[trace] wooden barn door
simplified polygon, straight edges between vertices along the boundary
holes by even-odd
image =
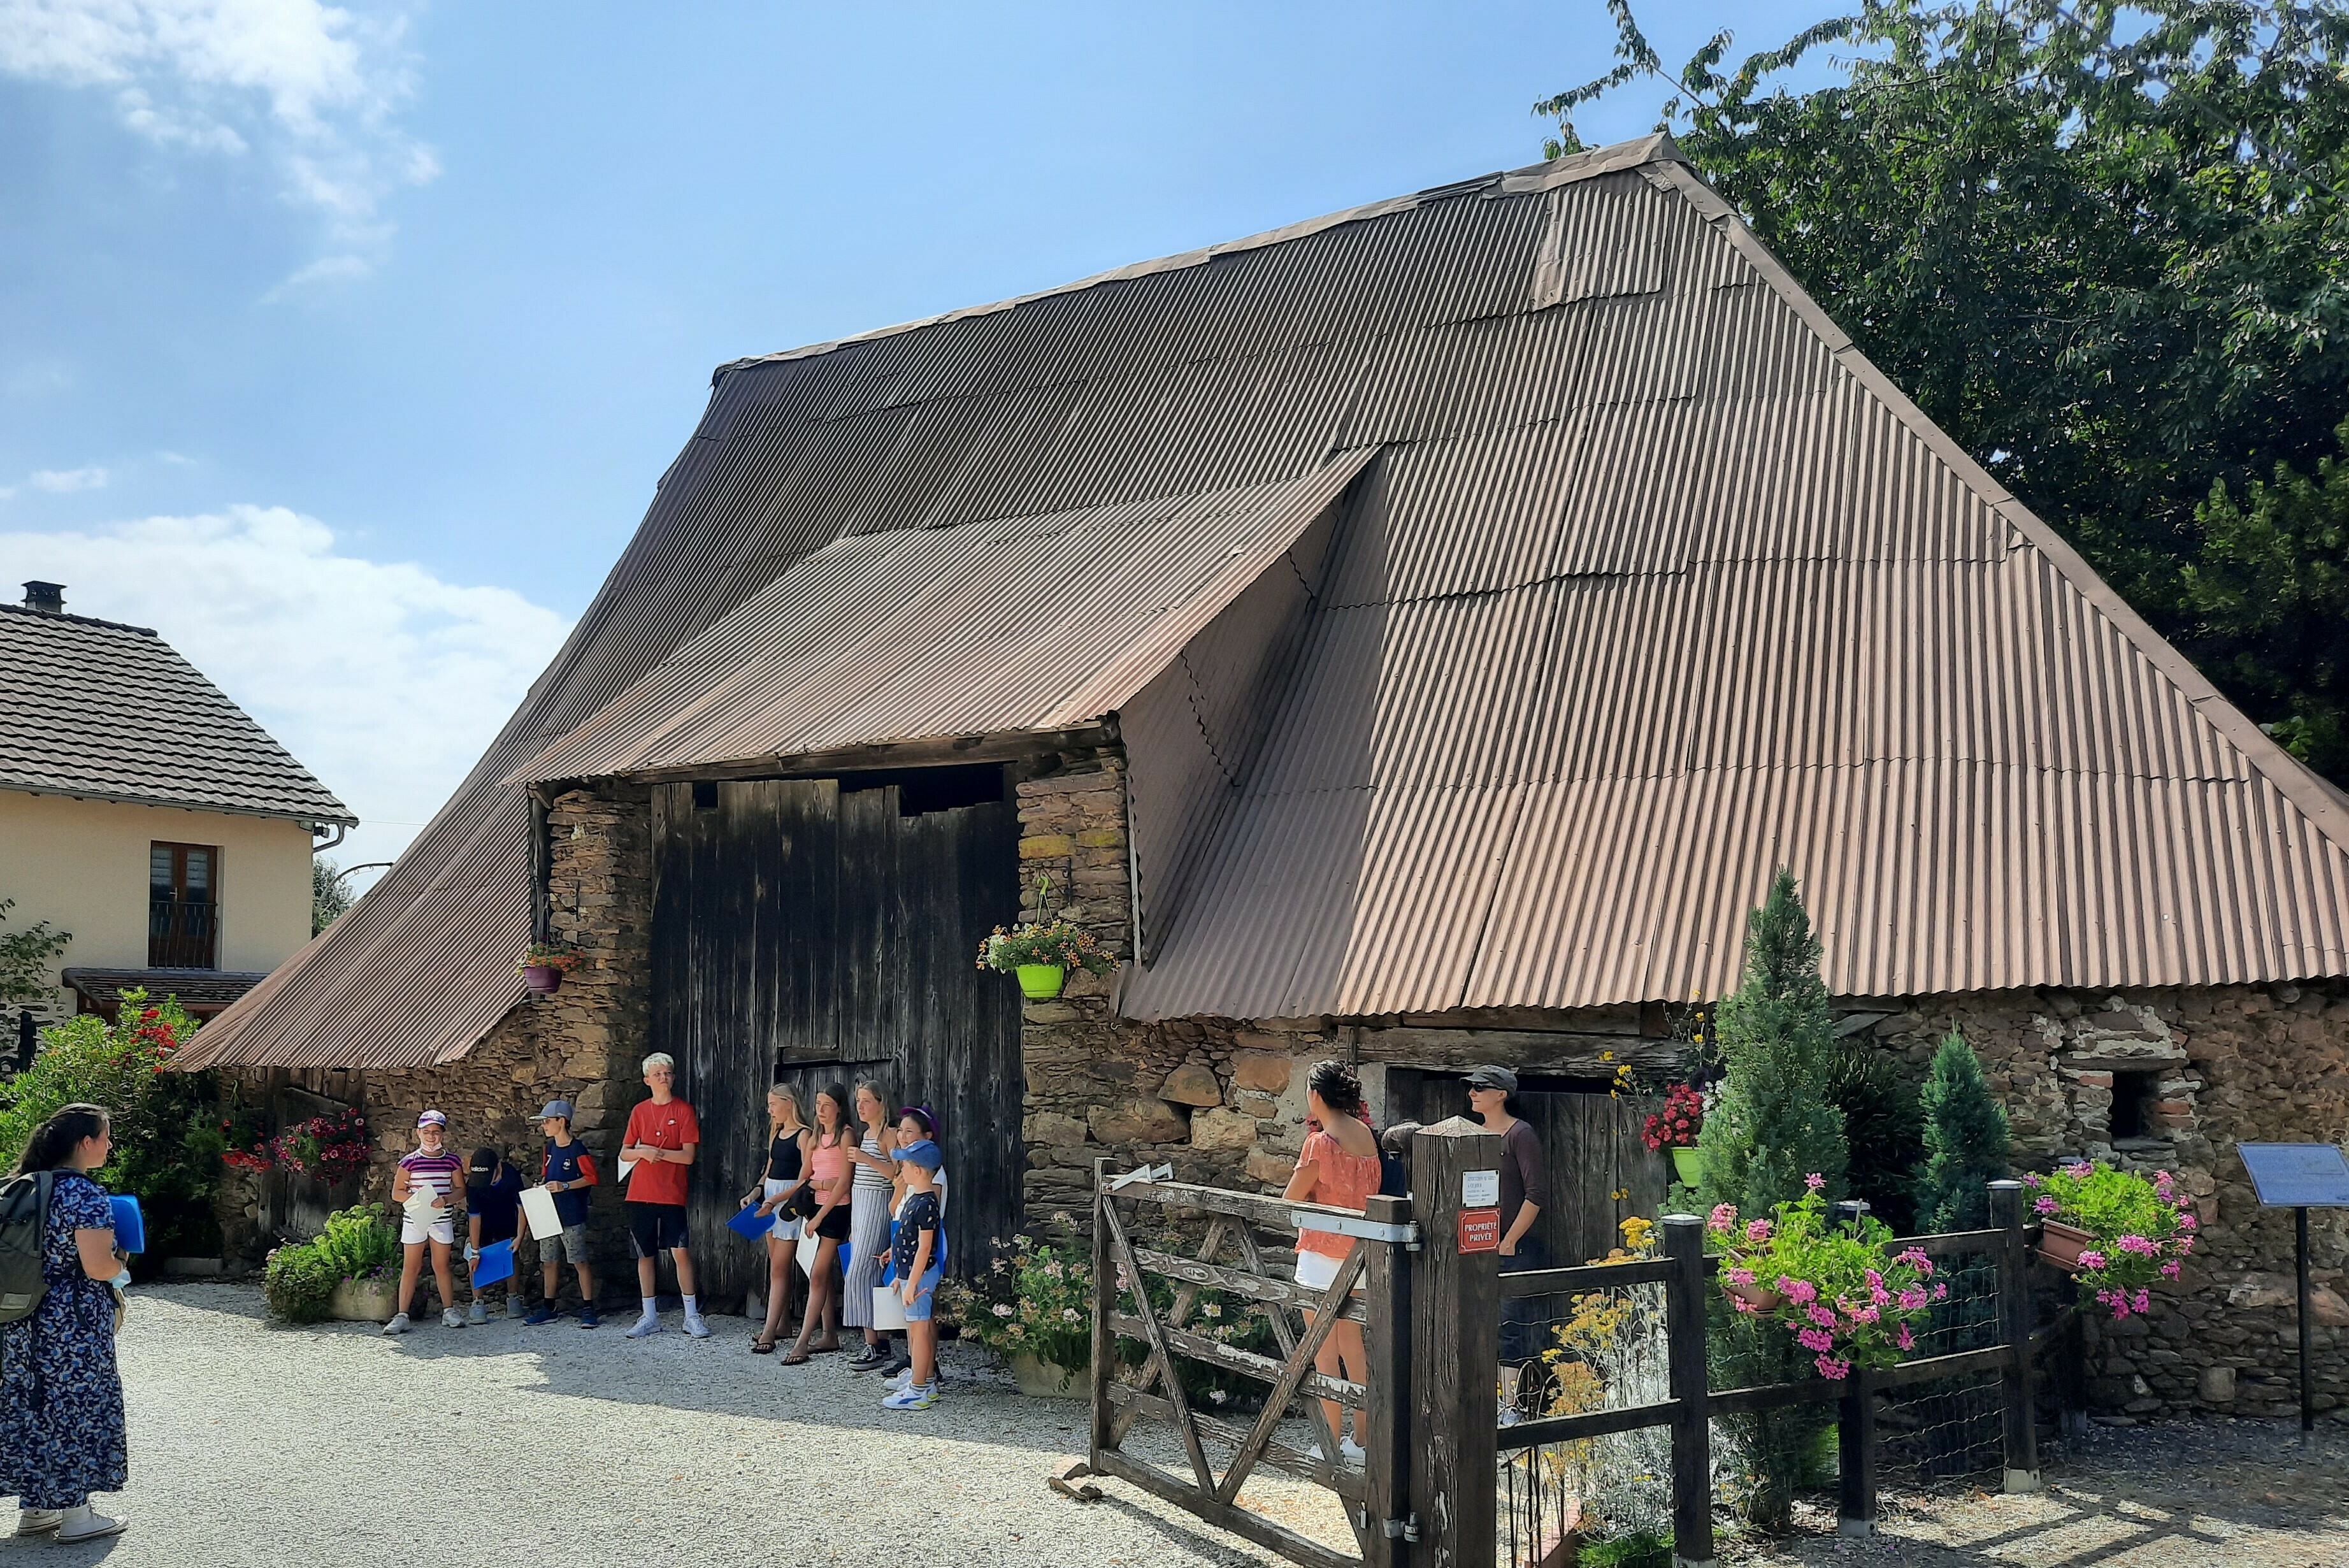
[[[1017,1227],[1023,1159],[1017,1107],[1023,1091],[1018,988],[975,967],[974,955],[986,933],[1018,918],[1017,812],[1009,798],[903,816],[896,786],[843,791],[837,780],[667,784],[654,790],[655,867],[650,1041],[679,1062],[679,1091],[694,1103],[704,1134],[691,1205],[693,1244],[706,1295],[723,1301],[764,1279],[763,1251],[725,1228],[765,1161],[764,1089],[778,1078],[797,1087],[810,1110],[818,1089],[871,1078],[891,1104],[926,1103],[938,1114],[947,1161],[949,1249],[960,1269],[983,1260],[988,1241]]]
[[[1525,1119],[1537,1132],[1545,1156],[1550,1199],[1534,1230],[1547,1249],[1547,1267],[1569,1267],[1602,1257],[1619,1241],[1617,1222],[1632,1214],[1655,1217],[1664,1202],[1670,1173],[1664,1158],[1645,1148],[1639,1131],[1651,1106],[1644,1099],[1574,1087],[1527,1086],[1516,1096]],[[1397,1119],[1408,1116],[1428,1125],[1467,1113],[1465,1085],[1459,1072],[1389,1068],[1387,1091]],[[1539,1076],[1527,1075],[1528,1085],[1541,1085]]]

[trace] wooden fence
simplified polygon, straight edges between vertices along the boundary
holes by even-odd
[[[1888,1390],[1920,1382],[1994,1372],[2000,1378],[2005,1490],[2039,1489],[2033,1360],[2074,1326],[2070,1311],[2034,1326],[2027,1276],[2033,1238],[2017,1182],[1993,1183],[1992,1229],[1902,1239],[1932,1257],[1987,1252],[1997,1276],[1998,1344],[1847,1376],[1718,1390],[1709,1387],[1706,1330],[1718,1260],[1706,1256],[1701,1219],[1666,1215],[1660,1258],[1503,1274],[1483,1224],[1501,1140],[1460,1117],[1416,1135],[1410,1199],[1375,1199],[1364,1216],[1266,1197],[1096,1172],[1092,1469],[1137,1485],[1309,1568],[1532,1568],[1555,1557],[1506,1561],[1493,1482],[1502,1452],[1661,1427],[1670,1430],[1674,1564],[1707,1568],[1713,1562],[1713,1418],[1809,1403],[1838,1405],[1840,1522],[1845,1533],[1873,1533],[1876,1515],[1877,1400]],[[1669,1391],[1658,1401],[1502,1424],[1496,1389],[1504,1301],[1661,1284],[1664,1288]],[[1342,1500],[1356,1552],[1340,1552],[1240,1505],[1240,1488],[1259,1464],[1312,1481]],[[1251,1226],[1291,1231],[1301,1224],[1352,1235],[1354,1243],[1330,1290],[1316,1292],[1268,1272]],[[1219,1289],[1261,1304],[1283,1356],[1261,1356],[1194,1332],[1190,1316],[1201,1288]],[[1191,1408],[1180,1385],[1184,1358],[1240,1373],[1268,1388],[1261,1414],[1246,1428]],[[1207,1220],[1204,1243],[1192,1258],[1134,1244],[1133,1216],[1141,1206]],[[1340,1318],[1361,1324],[1370,1369],[1361,1384],[1325,1376],[1311,1366],[1323,1337]],[[1189,1461],[1186,1479],[1123,1451],[1134,1419],[1146,1414],[1172,1425]],[[1347,1467],[1320,1411],[1323,1397],[1366,1413],[1370,1438],[1361,1469]],[[1319,1442],[1315,1455],[1274,1440],[1290,1402],[1302,1394]],[[1152,1277],[1176,1285],[1163,1313],[1150,1306]],[[1206,1439],[1233,1452],[1220,1476],[1207,1457]],[[1145,1349],[1136,1366],[1121,1361],[1120,1338]],[[1290,1312],[1309,1313],[1309,1328],[1291,1325]]]

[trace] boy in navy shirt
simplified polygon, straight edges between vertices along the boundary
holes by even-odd
[[[599,1179],[594,1157],[570,1131],[573,1103],[557,1098],[543,1107],[538,1117],[546,1138],[541,1179],[551,1194],[564,1229],[556,1235],[538,1238],[545,1300],[525,1321],[541,1325],[560,1315],[561,1265],[567,1259],[574,1267],[582,1298],[578,1326],[587,1330],[598,1326],[595,1282],[588,1256],[586,1226],[591,1193]]]

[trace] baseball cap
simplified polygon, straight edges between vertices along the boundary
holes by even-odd
[[[574,1110],[573,1103],[565,1099],[557,1098],[547,1103],[534,1119],[541,1121],[559,1117],[567,1121],[574,1119]]]
[[[935,1142],[926,1138],[900,1146],[895,1152],[897,1160],[913,1163],[931,1171],[938,1170],[943,1165],[942,1152]]]
[[[417,1125],[420,1127],[428,1125],[446,1127],[448,1119],[443,1113],[436,1109],[427,1109],[419,1115]]]
[[[1465,1083],[1472,1089],[1495,1089],[1514,1095],[1517,1087],[1517,1076],[1508,1069],[1494,1065],[1486,1065],[1474,1068],[1466,1075]]]

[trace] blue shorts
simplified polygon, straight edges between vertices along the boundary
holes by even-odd
[[[913,1303],[903,1307],[908,1324],[931,1321],[933,1312],[935,1291],[942,1276],[942,1269],[935,1264],[923,1274],[917,1283],[916,1294]]]

